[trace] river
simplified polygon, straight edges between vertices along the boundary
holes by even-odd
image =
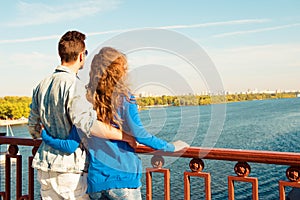
[[[300,152],[300,98],[295,98],[291,99],[283,99],[254,101],[230,103],[226,105],[226,116],[224,126],[221,132],[213,136],[216,140],[214,147],[224,148],[262,150],[293,152]],[[140,115],[144,125],[148,131],[168,141],[176,139],[189,140],[192,146],[205,146],[202,141],[209,136],[207,131],[211,121],[211,114],[212,106],[208,105],[206,106],[176,107],[170,107],[156,108],[141,111]],[[272,200],[279,199],[278,184],[278,180],[286,180],[285,174],[286,166],[249,163],[251,166],[251,177],[258,177],[259,189],[259,198],[265,200]],[[227,186],[227,175],[235,175],[233,169],[236,162],[205,160],[205,172],[211,173],[212,181],[211,183],[213,200],[221,200],[228,199]],[[166,167],[171,169],[171,200],[179,200],[183,199],[183,172],[189,169],[189,165],[190,159],[184,158],[166,158]],[[252,199],[251,188],[250,184],[239,183],[235,185],[235,199],[245,200]],[[203,180],[192,178],[191,193],[191,199],[204,199],[204,193]],[[153,200],[159,200],[164,198],[161,196],[163,189],[162,178],[159,174],[153,176]],[[15,136],[20,137],[30,137],[25,125],[12,126]],[[144,167],[150,167],[150,156],[141,155]],[[20,147],[21,154],[27,155],[31,153],[31,149],[27,147]],[[0,177],[1,185],[0,190],[3,190],[3,165],[0,165],[1,171]],[[145,176],[143,176],[143,199],[145,199]],[[25,170],[23,183],[28,182]],[[36,182],[36,193],[38,196],[38,185]],[[27,193],[26,183],[24,186],[24,193]],[[23,166],[27,165],[25,160]],[[2,151],[4,147],[2,144]]]

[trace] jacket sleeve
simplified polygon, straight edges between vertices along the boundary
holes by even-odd
[[[32,101],[30,105],[30,114],[28,118],[28,130],[32,137],[32,138],[37,139],[35,138],[40,138],[40,120],[38,104],[37,96],[37,92],[38,88],[37,88],[33,91],[32,100]]]
[[[143,144],[157,150],[167,151],[170,152],[174,152],[175,147],[174,146],[174,145],[163,140],[147,132],[142,124],[141,120],[140,119],[137,106],[135,102],[136,101],[125,101],[125,115],[126,119],[125,120],[128,124],[130,130],[133,135],[140,144]]]
[[[68,105],[68,113],[70,117],[72,124],[74,125],[84,133],[88,136],[90,136],[90,130],[92,126],[97,119],[97,115],[95,109],[94,111],[92,103],[87,100],[86,95],[86,91],[85,87],[82,82],[76,80],[76,84],[73,85],[70,89]]]
[[[69,135],[68,138],[64,139],[53,138],[53,137],[49,135],[47,131],[44,128],[42,131],[41,136],[43,140],[45,143],[53,148],[70,154],[75,152],[75,150],[79,147],[81,140],[78,134],[77,130],[75,126],[73,126]]]

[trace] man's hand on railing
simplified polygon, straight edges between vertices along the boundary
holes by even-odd
[[[172,143],[174,145],[175,149],[174,151],[177,152],[175,151],[179,151],[185,148],[191,147],[190,146],[190,145],[183,141],[179,140],[176,141]]]

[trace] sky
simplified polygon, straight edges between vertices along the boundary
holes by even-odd
[[[102,44],[111,39],[132,30],[149,29],[167,30],[172,34],[183,36],[199,46],[211,61],[210,65],[216,69],[216,77],[220,80],[225,91],[231,92],[289,90],[299,90],[300,64],[300,0],[253,0],[249,1],[233,0],[196,0],[184,1],[168,0],[162,1],[154,0],[150,1],[142,0],[97,0],[77,1],[59,0],[45,1],[14,0],[16,1],[2,1],[0,9],[0,96],[31,96],[33,88],[45,77],[53,72],[56,66],[60,64],[57,49],[58,40],[66,31],[73,30],[81,31],[87,35],[86,45],[89,52],[95,51]],[[129,68],[133,73],[131,82],[136,91],[156,94],[165,92],[170,94],[190,92],[181,86],[187,84],[195,94],[209,90],[210,87],[205,74],[197,72],[189,60],[184,59],[182,55],[175,55],[171,52],[160,49],[152,49],[142,48],[128,54]],[[155,78],[158,73],[173,84],[166,83]],[[156,36],[160,40],[160,36],[148,35],[145,40]],[[135,42],[132,36],[127,42]],[[136,69],[146,69],[146,65],[148,70],[133,70]],[[175,45],[181,45],[179,40]],[[137,77],[145,81],[138,81]],[[148,69],[153,69],[151,74]]]

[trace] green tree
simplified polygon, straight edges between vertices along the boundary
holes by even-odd
[[[30,112],[30,110],[29,106],[31,102],[31,98],[29,97],[25,97],[9,96],[5,96],[7,97],[0,98],[0,119],[7,119],[5,118],[14,119],[18,119],[22,117],[28,117]]]

